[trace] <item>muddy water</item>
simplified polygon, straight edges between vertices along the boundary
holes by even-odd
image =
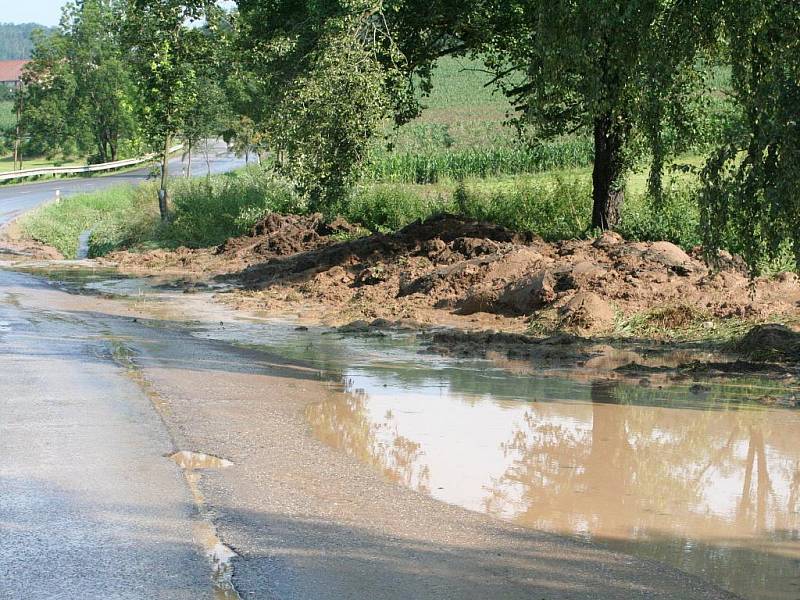
[[[318,438],[377,467],[386,477],[447,502],[535,528],[582,538],[633,554],[661,560],[716,583],[749,599],[800,598],[800,415],[776,410],[670,406],[670,390],[651,391],[645,405],[630,402],[642,392],[617,384],[572,385],[557,380],[549,381],[532,396],[514,400],[494,398],[491,393],[454,393],[447,387],[420,390],[388,388],[379,377],[359,377],[360,389],[328,403],[314,406],[308,416]]]
[[[420,344],[411,333],[394,333],[384,336],[347,336],[319,329],[296,331],[294,322],[248,318],[207,305],[207,298],[159,292],[136,280],[95,282],[90,285],[99,291],[156,298],[159,317],[172,320],[192,306],[192,328],[196,336],[261,347],[314,369],[333,382],[344,382],[344,391],[308,408],[307,417],[314,435],[323,442],[370,465],[387,478],[435,498],[525,526],[585,540],[628,553],[663,561],[753,600],[797,600],[800,595],[800,411],[762,406],[752,401],[763,397],[786,398],[799,393],[794,382],[764,378],[670,381],[609,379],[602,369],[546,372],[529,363],[505,360],[458,360],[418,354]],[[675,363],[692,359],[692,353],[656,355],[647,361],[612,353],[593,359],[592,366],[614,367],[618,362]]]
[[[759,405],[758,398],[794,398],[799,392],[794,381],[759,378],[665,381],[609,379],[591,371],[543,373],[529,363],[504,360],[456,360],[418,354],[419,345],[409,333],[369,338],[294,331],[282,323],[263,324],[231,323],[222,331],[197,332],[201,335],[268,347],[272,351],[319,366],[321,373],[340,373],[346,392],[309,408],[307,416],[316,438],[373,466],[385,477],[437,499],[525,526],[577,538],[620,551],[665,562],[752,600],[797,600],[800,593],[800,411]],[[697,359],[697,353],[667,353],[638,363],[669,364]],[[595,361],[616,366],[621,353],[612,353]]]

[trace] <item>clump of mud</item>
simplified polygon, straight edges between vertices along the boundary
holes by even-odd
[[[755,360],[777,360],[800,361],[800,334],[783,325],[775,324],[757,325],[749,331],[735,347],[738,352]]]
[[[496,329],[513,332],[529,331],[543,336],[563,332],[587,337],[624,332],[628,335],[646,335],[665,327],[712,327],[727,319],[760,323],[776,318],[800,318],[800,285],[795,274],[750,280],[736,259],[724,254],[712,269],[697,252],[688,253],[670,242],[628,242],[615,233],[606,233],[593,240],[576,240],[548,243],[530,234],[518,233],[496,225],[445,214],[411,224],[395,233],[356,237],[358,229],[341,219],[327,224],[321,216],[269,215],[246,236],[230,240],[217,248],[140,254],[118,253],[111,258],[125,268],[194,270],[219,275],[240,285],[245,290],[228,298],[233,303],[256,309],[310,311],[312,306],[331,323],[343,323],[359,319],[410,319],[420,323],[455,325],[470,329]]]

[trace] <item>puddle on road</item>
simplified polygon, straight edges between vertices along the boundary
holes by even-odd
[[[242,600],[232,582],[233,572],[232,560],[238,555],[221,541],[212,520],[212,516],[206,506],[204,498],[199,486],[201,475],[200,470],[221,469],[234,465],[230,460],[207,454],[189,451],[178,451],[168,457],[182,469],[198,511],[193,533],[195,541],[203,548],[211,565],[215,600]]]
[[[663,561],[752,600],[797,600],[800,589],[800,413],[726,402],[726,396],[737,399],[742,389],[709,388],[705,403],[684,388],[647,389],[620,382],[582,383],[558,378],[530,379],[515,398],[508,391],[509,382],[497,381],[498,396],[489,381],[471,390],[460,381],[443,381],[439,387],[404,386],[364,372],[350,374],[351,392],[308,408],[307,415],[317,438],[379,469],[387,478],[444,501],[533,528],[579,538],[631,554]]]
[[[222,458],[207,454],[188,451],[180,451],[173,454],[169,457],[172,460],[179,466],[184,469],[190,470],[205,469],[216,469],[225,468],[233,465],[232,462]]]
[[[438,499],[526,526],[582,539],[633,555],[660,560],[752,600],[799,600],[800,589],[800,411],[761,406],[752,401],[765,398],[790,399],[800,394],[796,381],[760,377],[703,379],[700,375],[678,380],[651,372],[639,380],[610,375],[608,371],[632,361],[652,367],[719,358],[693,350],[640,354],[622,349],[598,354],[579,369],[565,370],[496,355],[489,360],[459,359],[417,354],[420,346],[413,334],[390,332],[385,337],[345,336],[316,329],[295,331],[296,323],[243,317],[224,308],[199,306],[204,323],[191,323],[194,336],[260,348],[310,367],[329,378],[346,382],[344,392],[308,409],[307,416],[315,435],[330,446],[352,454],[390,479]],[[175,461],[182,466],[200,512],[198,537],[214,566],[215,586],[221,599],[239,598],[230,582],[232,551],[218,539],[197,483],[204,469],[226,467],[224,458],[180,453]],[[104,276],[84,284],[95,289],[131,297],[141,294],[142,281]],[[182,314],[180,306],[193,298],[148,286],[147,299],[163,299],[163,319]]]
[[[494,356],[489,360],[447,358],[418,354],[419,344],[412,334],[388,333],[385,337],[347,336],[315,330],[295,331],[292,323],[226,322],[225,327],[199,329],[195,335],[258,347],[313,366],[345,383],[345,391],[309,408],[306,414],[316,438],[374,467],[387,478],[443,501],[522,525],[580,539],[629,554],[659,560],[753,600],[798,600],[800,596],[800,423],[800,411],[763,406],[764,399],[793,401],[800,393],[796,380],[755,375],[731,378],[692,376],[673,378],[661,372],[625,378],[608,371],[631,361],[654,367],[725,358],[699,350],[662,351],[643,354],[628,350],[611,350],[587,361],[582,370],[554,368],[544,371],[534,363]]]

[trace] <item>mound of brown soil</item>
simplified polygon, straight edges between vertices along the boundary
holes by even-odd
[[[786,360],[800,360],[800,334],[785,326],[777,324],[758,325],[751,329],[738,344],[737,350],[741,353],[756,359],[767,360],[771,359]]]
[[[118,253],[113,258],[123,266],[202,271],[227,276],[248,290],[235,301],[256,308],[307,310],[312,303],[333,322],[341,323],[363,318],[413,319],[420,322],[520,331],[532,324],[586,335],[607,334],[636,315],[654,314],[671,317],[677,328],[706,318],[712,328],[714,320],[733,318],[763,322],[775,316],[800,317],[800,285],[795,275],[749,280],[733,256],[713,270],[699,258],[668,242],[627,242],[615,233],[606,233],[594,240],[573,240],[549,244],[529,234],[517,233],[496,225],[445,215],[414,223],[391,235],[376,234],[354,239],[355,227],[341,220],[327,225],[321,216],[269,215],[246,236],[230,240],[216,249],[137,254]]]

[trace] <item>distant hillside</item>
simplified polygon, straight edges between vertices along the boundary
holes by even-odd
[[[31,36],[32,32],[37,29],[49,30],[48,28],[34,23],[16,24],[4,23],[0,23],[0,60],[29,59],[33,48],[33,42]]]

